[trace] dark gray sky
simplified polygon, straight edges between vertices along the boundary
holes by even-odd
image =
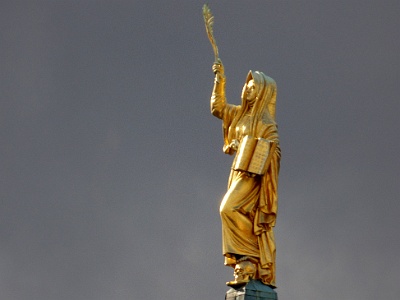
[[[218,208],[225,189],[232,157],[222,154],[221,123],[209,114],[209,99],[213,82],[212,65],[213,53],[205,32],[201,11],[202,1],[3,1],[0,5],[0,200],[0,299],[25,300],[223,299],[232,270],[223,266]],[[228,101],[238,104],[243,83],[249,69],[263,71],[278,82],[277,116],[283,153],[279,192],[279,215],[276,229],[277,247],[277,291],[280,299],[303,299],[396,300],[400,292],[399,151],[400,1],[216,1],[208,1],[215,16],[214,30],[226,71]]]

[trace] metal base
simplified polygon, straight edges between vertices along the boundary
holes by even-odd
[[[231,289],[226,292],[225,300],[229,300],[278,300],[277,294],[272,288],[262,283],[258,280],[251,280],[250,282],[241,286],[231,288]]]

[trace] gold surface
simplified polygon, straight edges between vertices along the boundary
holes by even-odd
[[[203,4],[203,16],[208,37],[213,48],[215,58],[215,62],[217,62],[219,58],[219,56],[218,47],[217,47],[213,32],[214,18],[210,9],[207,4]]]
[[[268,165],[270,155],[270,146],[271,142],[267,139],[259,138],[257,139],[251,136],[247,135],[241,141],[237,151],[233,165],[233,169],[237,171],[243,171],[259,175],[263,175],[265,172]]]
[[[236,106],[227,103],[225,89],[226,79],[222,62],[216,55],[216,61],[212,67],[215,76],[210,105],[211,113],[216,117],[222,120],[224,141],[223,152],[232,155],[238,152],[234,160],[228,182],[228,189],[222,201],[220,208],[220,213],[222,224],[222,251],[225,258],[225,264],[238,270],[243,260],[250,261],[256,266],[255,274],[250,276],[261,280],[265,284],[275,287],[275,245],[273,229],[276,220],[278,195],[277,195],[280,154],[279,140],[275,118],[275,109],[277,90],[275,81],[261,72],[256,71],[248,73],[242,93],[241,105]],[[244,279],[240,279],[236,276],[234,281],[228,282],[229,285],[241,284]]]
[[[251,280],[252,280],[256,271],[255,265],[250,261],[248,260],[244,260],[242,261],[237,263],[234,269],[234,280],[226,283],[229,286],[233,287],[237,287],[246,284]]]

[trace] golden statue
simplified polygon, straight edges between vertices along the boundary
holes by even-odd
[[[211,100],[211,113],[222,121],[224,143],[223,150],[226,154],[235,155],[228,182],[228,189],[222,201],[220,208],[220,213],[222,224],[222,248],[225,259],[225,265],[233,267],[235,271],[235,280],[226,283],[231,286],[243,285],[253,279],[261,280],[265,284],[275,289],[275,257],[276,253],[273,229],[275,225],[277,214],[277,201],[278,177],[280,162],[280,152],[278,132],[275,120],[275,112],[277,89],[275,81],[260,71],[249,71],[241,95],[241,105],[227,104],[225,93],[226,78],[223,65],[218,56],[218,50],[211,32],[213,17],[210,22],[210,11],[203,7],[203,12],[210,40],[213,45],[216,61],[212,67],[215,77]]]

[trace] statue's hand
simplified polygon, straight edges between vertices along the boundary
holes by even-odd
[[[223,76],[224,76],[224,67],[221,60],[219,58],[218,61],[217,61],[213,64],[212,69],[214,73],[215,74],[219,74]]]

